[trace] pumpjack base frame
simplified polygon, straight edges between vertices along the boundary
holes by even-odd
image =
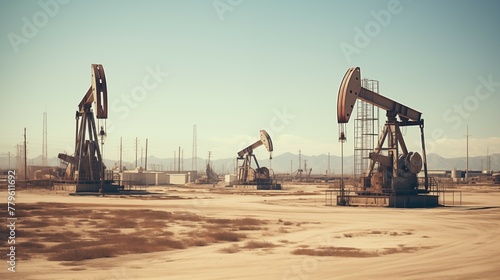
[[[234,187],[233,188],[240,189],[244,189],[263,190],[281,190],[282,188],[281,184],[237,184],[232,186]]]
[[[100,181],[83,181],[85,182],[80,181],[80,182],[75,184],[75,193],[84,192],[108,193],[111,193],[118,192],[123,189],[123,187],[118,185],[112,184],[114,182],[111,180],[105,180],[102,185]]]
[[[371,206],[384,207],[407,208],[432,208],[441,206],[439,203],[439,196],[435,195],[412,195],[404,194],[400,195],[395,194],[391,195],[348,195],[344,196],[345,205],[350,206]],[[339,195],[337,198],[337,205],[341,205],[341,198]]]

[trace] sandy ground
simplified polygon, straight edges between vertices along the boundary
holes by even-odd
[[[325,202],[322,188],[316,185],[286,186],[281,192],[257,191],[231,191],[201,187],[197,189],[181,187],[158,187],[149,189],[162,194],[154,197],[130,196],[70,196],[65,192],[31,191],[17,191],[17,205],[43,203],[47,205],[69,204],[72,209],[93,209],[98,212],[115,209],[127,209],[165,211],[176,213],[189,213],[207,218],[226,219],[254,218],[266,223],[260,230],[240,231],[246,234],[246,238],[234,242],[226,241],[209,243],[204,246],[189,246],[185,248],[146,253],[129,254],[71,262],[49,260],[45,254],[33,254],[30,259],[23,260],[20,255],[27,240],[19,237],[16,244],[18,255],[15,273],[8,272],[5,254],[0,279],[396,279],[498,279],[500,272],[500,186],[462,188],[462,206],[427,209],[396,209],[392,208],[324,206]],[[185,234],[188,227],[197,228],[203,221],[183,221],[168,228],[175,236]],[[22,228],[22,220],[30,218],[20,216],[16,234],[28,231],[41,233],[45,229]],[[273,245],[265,248],[245,248],[249,241],[260,241]],[[59,223],[52,231],[59,230],[62,238],[66,225]],[[0,193],[0,202],[7,202],[7,191]],[[77,229],[83,233],[88,232],[84,224]],[[455,203],[460,202],[457,195]]]

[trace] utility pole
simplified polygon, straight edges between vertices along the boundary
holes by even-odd
[[[120,163],[119,172],[123,172],[122,163],[122,137],[120,137]]]
[[[488,172],[492,169],[489,168],[491,168],[490,164],[491,164],[489,153],[489,148],[487,145],[487,154],[486,161],[486,165]]]
[[[301,167],[301,150],[299,150],[299,168],[298,168],[300,171]]]
[[[147,165],[148,149],[148,138],[146,138],[146,142],[145,155],[145,169],[143,170],[147,170]]]
[[[468,185],[469,173],[469,136],[471,136],[468,132],[468,124],[467,127],[467,134],[465,135],[466,137],[466,172],[465,177]]]
[[[47,166],[48,165],[47,150],[47,114],[45,111],[43,114],[43,126],[42,145],[42,164],[43,166]]]
[[[137,156],[138,146],[138,140],[136,136],[135,147],[135,152],[136,150],[135,157],[135,167],[137,170],[138,164]]]
[[[24,128],[24,166],[25,164],[24,168],[25,174],[24,173],[25,181],[25,187],[27,187],[27,172],[28,174],[27,165],[27,150],[26,133],[26,128]]]
[[[328,152],[328,176],[331,176],[331,172],[330,157],[330,152]]]
[[[180,156],[181,152],[181,148],[179,145],[179,153],[178,168],[178,173],[180,173],[180,160],[181,154]]]
[[[192,155],[192,159],[191,170],[193,170],[193,171],[197,170],[197,129],[196,125],[193,125],[193,140]]]

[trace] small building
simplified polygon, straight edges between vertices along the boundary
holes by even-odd
[[[166,185],[170,184],[183,185],[187,183],[192,182],[196,179],[197,171],[181,171],[180,173],[176,171],[146,171],[141,168],[135,170],[131,170],[123,171],[120,175],[120,185]]]

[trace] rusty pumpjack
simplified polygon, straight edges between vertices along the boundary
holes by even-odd
[[[249,187],[259,189],[281,189],[281,185],[274,183],[270,175],[270,170],[266,167],[260,167],[256,158],[253,153],[254,149],[264,145],[270,153],[270,159],[272,158],[271,154],[273,150],[273,146],[271,138],[265,130],[260,130],[260,139],[251,145],[238,152],[237,160],[244,160],[240,167],[239,165],[238,176],[238,183],[237,187]],[[251,167],[252,157],[257,167],[256,169]]]
[[[78,111],[76,111],[76,125],[75,148],[73,156],[61,153],[57,157],[68,163],[67,164],[64,176],[64,180],[76,183],[76,192],[89,192],[116,191],[118,186],[112,186],[113,178],[106,178],[106,167],[102,159],[102,155],[99,146],[99,136],[102,141],[105,134],[104,127],[102,127],[98,135],[92,107],[94,103],[95,109],[95,117],[98,119],[107,119],[108,115],[107,102],[107,88],[106,79],[103,66],[99,64],[91,64],[91,85],[78,106]]]
[[[340,86],[337,104],[337,116],[340,127],[340,141],[345,141],[345,125],[349,120],[356,100],[359,99],[374,105],[386,111],[387,120],[379,137],[378,144],[374,151],[369,154],[371,161],[368,169],[361,181],[361,188],[357,193],[364,195],[378,195],[382,194],[393,195],[416,195],[429,192],[429,182],[426,159],[424,135],[424,121],[421,117],[422,113],[367,89],[361,87],[360,67],[351,67],[345,74]],[[417,152],[408,152],[400,127],[416,126],[420,128],[422,156]],[[419,186],[417,175],[421,170],[423,166],[424,170],[423,188]],[[374,165],[378,165],[376,171]],[[383,143],[387,142],[386,148]]]

